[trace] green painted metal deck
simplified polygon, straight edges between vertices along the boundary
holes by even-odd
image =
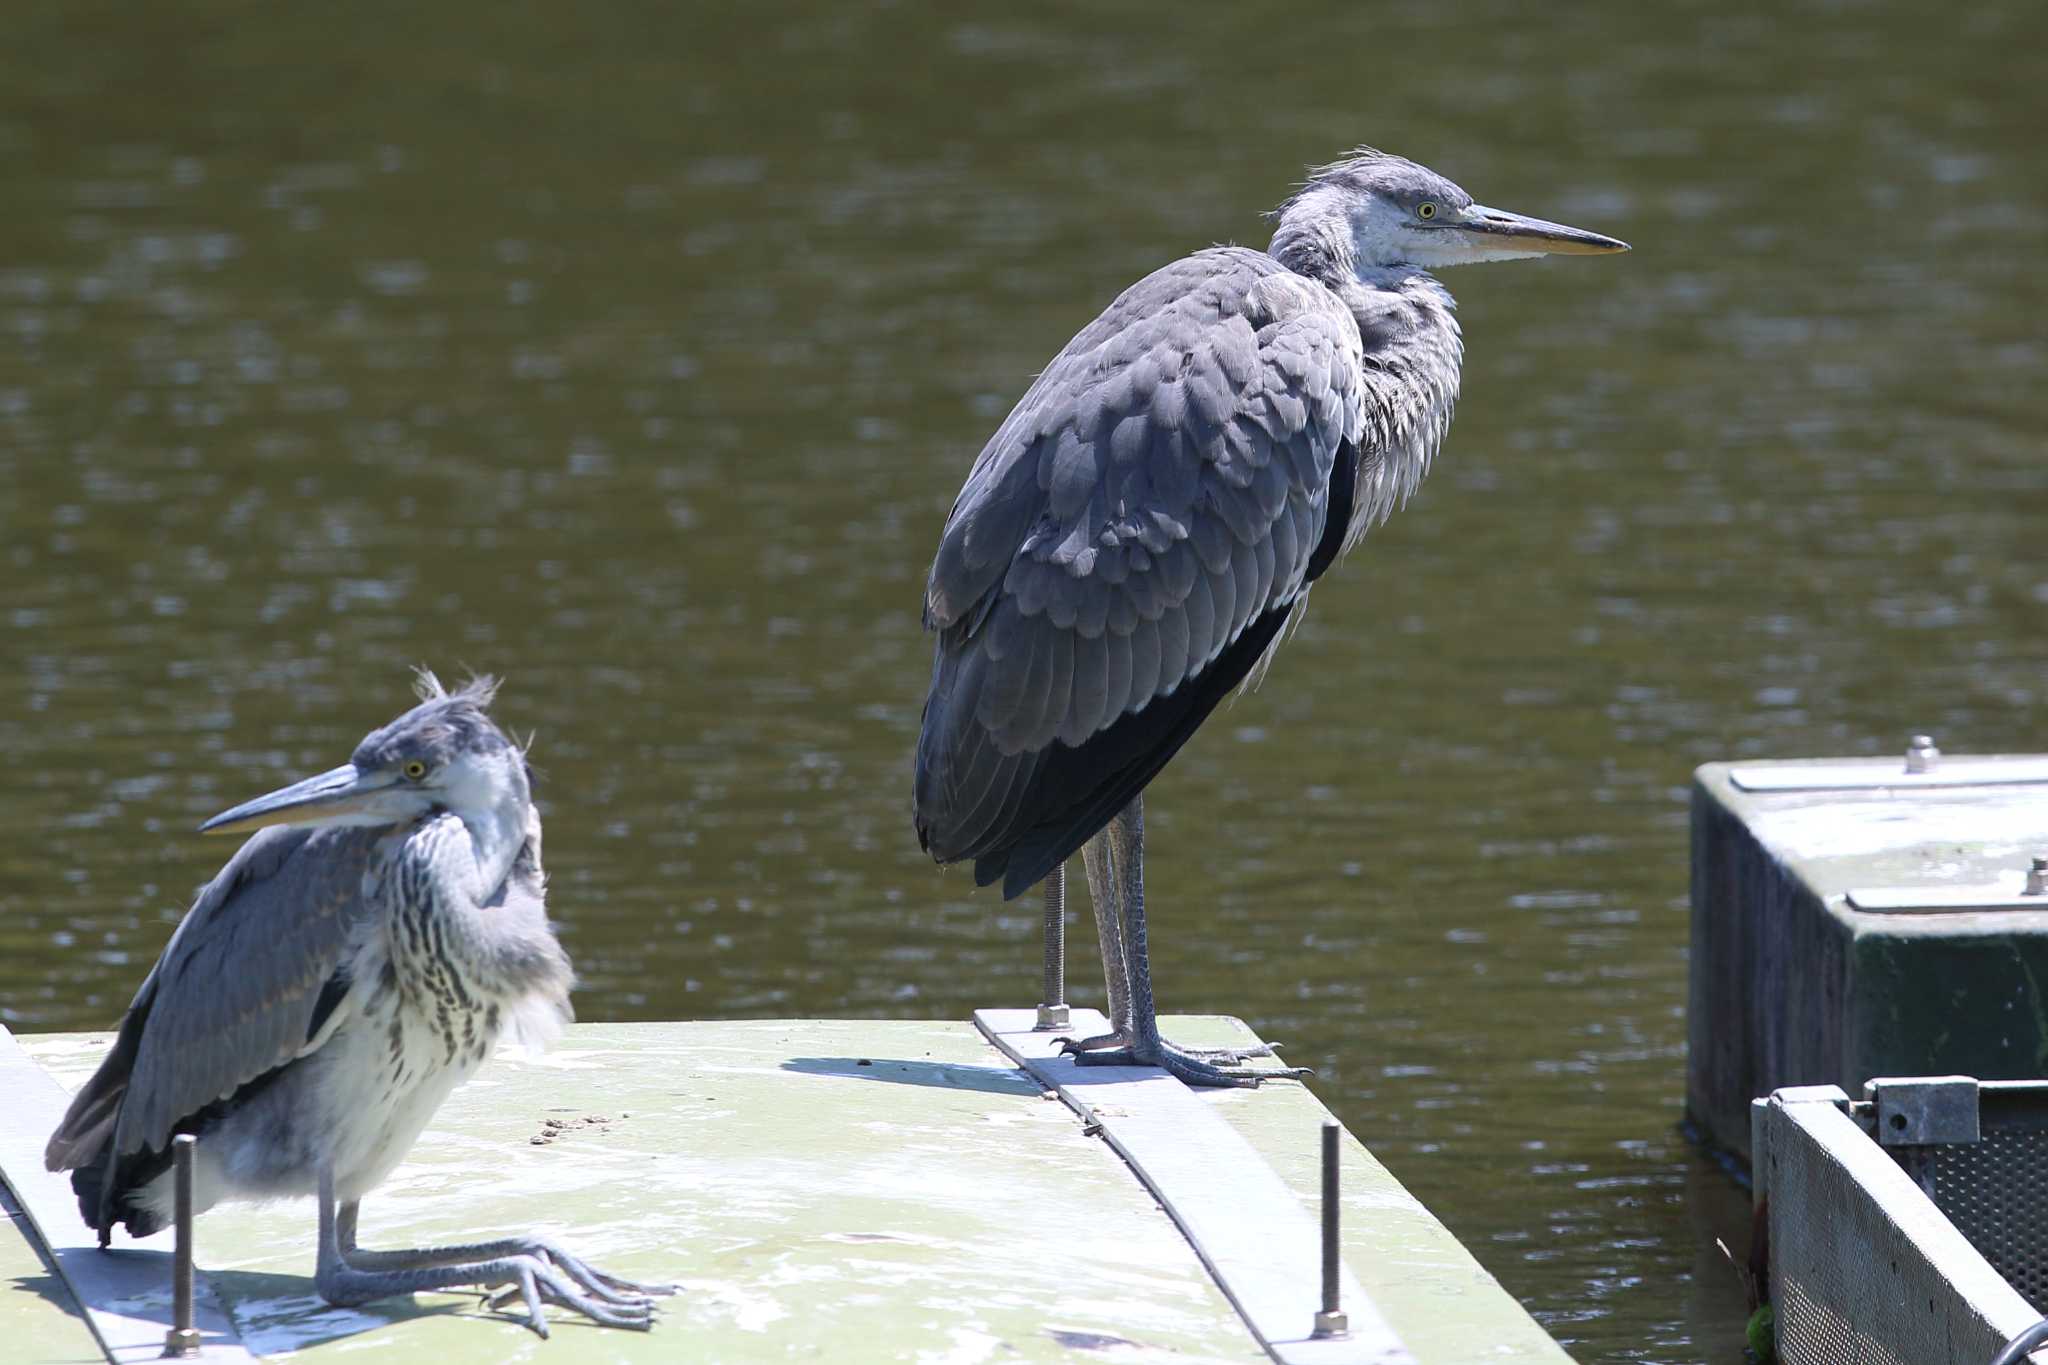
[[[599,1329],[557,1309],[549,1343],[467,1294],[427,1294],[346,1310],[325,1306],[312,1291],[314,1220],[311,1200],[221,1207],[199,1218],[196,1259],[252,1353],[305,1360],[582,1361],[1257,1361],[1267,1358],[1176,1226],[1115,1151],[967,1022],[801,1020],[577,1026],[543,1059],[498,1058],[448,1102],[400,1170],[363,1204],[364,1245],[415,1245],[542,1229],[614,1272],[682,1285],[649,1335]],[[1344,1262],[1422,1365],[1568,1361],[1568,1357],[1449,1233],[1349,1134],[1343,1144]],[[13,1204],[0,1240],[0,1355],[10,1362],[106,1360]],[[1318,1131],[1328,1114],[1308,1089],[1281,1081],[1254,1090],[1192,1092],[1243,1137],[1306,1208],[1316,1207]],[[95,1067],[111,1035],[24,1035],[21,1049],[69,1090]],[[1251,1032],[1231,1018],[1182,1017],[1168,1031],[1189,1044],[1250,1042]],[[163,1234],[128,1254],[169,1256]]]

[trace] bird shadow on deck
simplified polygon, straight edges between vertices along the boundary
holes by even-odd
[[[806,1074],[957,1090],[1036,1096],[1044,1091],[1038,1083],[1014,1068],[916,1061],[876,1057],[794,1057],[780,1063],[783,1070]]]
[[[207,1280],[229,1311],[242,1342],[252,1353],[263,1356],[309,1348],[418,1318],[455,1315],[510,1322],[517,1319],[508,1315],[478,1311],[481,1290],[436,1292],[419,1297],[396,1296],[355,1308],[335,1307],[319,1297],[312,1276],[251,1271],[206,1270]]]
[[[515,1322],[506,1315],[479,1313],[475,1307],[477,1295],[443,1297],[439,1302],[422,1303],[410,1298],[392,1298],[363,1309],[336,1308],[318,1297],[310,1276],[238,1271],[205,1270],[206,1282],[232,1320],[242,1345],[259,1355],[302,1349],[353,1336],[413,1318],[454,1313]],[[13,1276],[0,1286],[36,1296],[73,1313],[77,1302],[67,1284],[55,1275],[46,1272]],[[147,1319],[160,1317],[166,1330],[171,1324],[168,1291],[160,1303],[147,1304],[130,1301],[122,1305],[124,1312]],[[125,1249],[115,1254],[161,1261],[165,1287],[169,1285],[171,1257],[161,1253]]]

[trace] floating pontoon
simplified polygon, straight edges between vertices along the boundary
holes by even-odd
[[[651,1334],[597,1328],[558,1312],[548,1343],[472,1295],[436,1294],[335,1310],[313,1295],[313,1203],[222,1206],[197,1220],[198,1320],[207,1360],[604,1361],[1263,1361],[1556,1365],[1569,1358],[1447,1231],[1348,1133],[1339,1141],[1341,1335],[1315,1335],[1323,1303],[1320,1201],[1323,1106],[1301,1085],[1195,1092],[1157,1071],[1075,1066],[1023,1012],[983,1012],[978,1024],[816,1020],[577,1026],[542,1059],[497,1059],[446,1104],[400,1171],[363,1203],[364,1245],[420,1245],[539,1228],[620,1273],[681,1283]],[[102,1253],[80,1221],[66,1180],[42,1172],[41,1145],[109,1042],[106,1034],[10,1037],[0,1030],[0,1162],[11,1225],[0,1230],[0,1356],[10,1362],[155,1359],[171,1326],[170,1233]],[[1169,1025],[1177,1039],[1219,1045],[1254,1041],[1236,1020],[1182,1017]],[[1071,1025],[1085,1032],[1104,1022],[1077,1009]]]

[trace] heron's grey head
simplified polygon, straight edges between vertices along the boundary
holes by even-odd
[[[234,807],[203,823],[201,832],[238,833],[280,824],[311,826],[376,826],[402,824],[435,810],[449,810],[473,825],[482,817],[510,810],[522,813],[531,797],[531,774],[522,752],[487,715],[498,685],[495,679],[481,676],[450,693],[429,671],[419,673],[420,704],[363,738],[347,764]]]
[[[1320,168],[1279,211],[1272,255],[1298,269],[1289,252],[1310,259],[1319,254],[1335,257],[1329,264],[1354,268],[1411,265],[1429,268],[1551,254],[1602,254],[1629,250],[1626,243],[1600,234],[1477,204],[1461,186],[1419,164],[1366,147],[1347,158]]]

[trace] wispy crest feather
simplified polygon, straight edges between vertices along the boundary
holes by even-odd
[[[502,680],[491,674],[473,674],[459,687],[451,692],[442,684],[433,670],[425,665],[417,665],[414,670],[414,691],[421,701],[456,700],[466,702],[481,710],[487,710],[494,701]]]
[[[1393,159],[1392,155],[1367,144],[1361,144],[1344,156],[1325,163],[1311,165],[1306,168],[1306,179],[1296,184],[1288,198],[1277,207],[1262,216],[1271,219],[1278,219],[1309,190],[1347,171],[1359,170],[1375,162]]]

